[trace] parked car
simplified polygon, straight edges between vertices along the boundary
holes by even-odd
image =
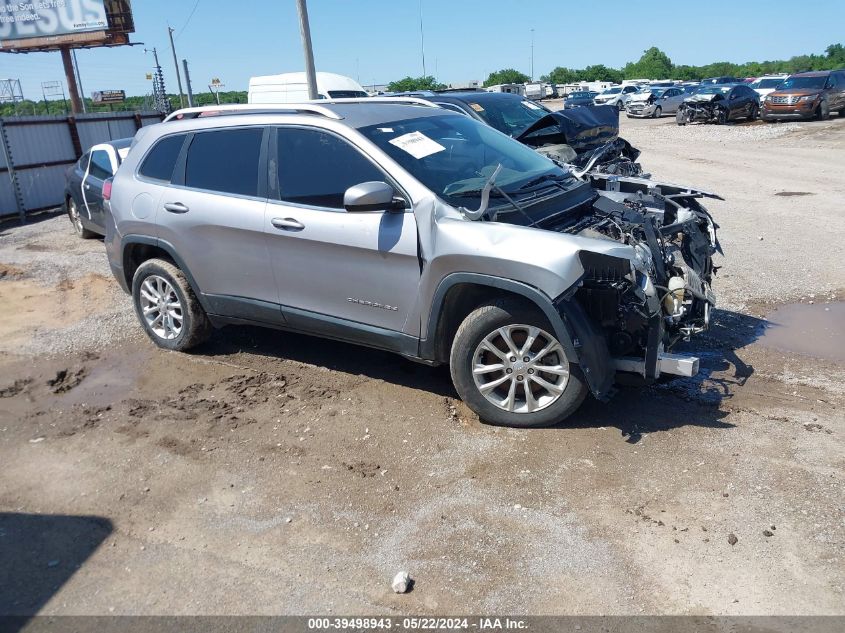
[[[805,119],[816,118],[820,120],[827,119],[831,112],[837,111],[840,116],[845,116],[845,70],[800,73],[790,76],[774,91],[764,98],[761,118],[765,121],[771,121],[789,119]]]
[[[740,79],[730,76],[717,76],[719,77],[714,77],[703,79],[700,82],[701,85],[734,84],[743,83]]]
[[[584,92],[574,92],[567,95],[564,102],[564,109],[569,109],[577,107],[593,105],[595,97],[600,93],[592,91],[586,91]]]
[[[647,117],[658,118],[664,114],[674,114],[687,95],[678,87],[671,87],[667,88],[661,87],[652,87],[632,95],[626,107],[627,117]]]
[[[619,111],[624,110],[627,103],[631,95],[639,90],[639,86],[635,85],[628,85],[624,86],[618,86],[607,89],[594,98],[594,105],[610,105],[616,107]]]
[[[391,351],[430,364],[448,363],[457,392],[482,419],[498,424],[532,426],[556,423],[573,414],[589,391],[603,401],[611,396],[617,372],[628,372],[648,383],[665,373],[691,375],[697,371],[697,358],[668,353],[675,343],[707,328],[714,300],[711,286],[716,227],[700,201],[711,193],[635,178],[624,180],[586,173],[579,178],[516,141],[467,116],[418,103],[298,103],[295,109],[177,120],[139,129],[134,148],[114,178],[106,246],[110,266],[120,286],[131,294],[139,322],[153,343],[165,349],[186,350],[204,341],[215,326],[248,323],[306,333]]]
[[[739,119],[755,120],[759,113],[759,98],[756,92],[745,84],[735,84],[731,85],[715,84],[703,86],[695,95],[686,97],[679,107],[676,116],[676,123],[681,126],[694,122],[722,124]]]
[[[423,98],[445,109],[463,114],[485,123],[510,136],[515,135],[550,112],[548,108],[517,94],[509,93],[478,91],[437,93],[430,96],[423,96]]]
[[[93,146],[72,166],[67,170],[64,197],[64,206],[72,225],[79,236],[85,239],[105,234],[105,216],[107,212],[103,203],[103,190],[105,182],[112,178],[129,151],[132,138],[114,140]]]
[[[764,76],[756,79],[748,85],[760,96],[761,100],[766,96],[776,90],[783,82],[787,77],[787,75],[773,75],[769,76]]]
[[[474,118],[527,145],[558,162],[582,167],[592,160],[594,171],[604,169],[611,173],[633,176],[642,174],[639,164],[634,162],[640,153],[619,137],[618,110],[610,106],[586,106],[554,112],[541,105],[514,94],[465,92],[444,94],[424,98],[436,105]]]

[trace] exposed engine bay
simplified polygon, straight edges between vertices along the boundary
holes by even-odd
[[[585,275],[574,297],[602,329],[611,355],[619,371],[634,371],[649,379],[657,378],[661,372],[691,375],[698,367],[679,368],[662,363],[666,353],[677,343],[707,329],[716,300],[711,285],[715,271],[712,256],[721,250],[716,237],[717,226],[699,200],[704,197],[719,198],[713,194],[635,178],[622,178],[590,173],[588,181],[598,194],[590,210],[578,219],[557,226],[556,230],[585,237],[614,240],[633,247],[636,257],[630,262],[582,251],[581,257]]]
[[[716,300],[711,288],[714,272],[713,255],[721,250],[716,237],[717,226],[700,201],[705,197],[720,199],[716,194],[654,181],[644,177],[621,176],[588,169],[597,163],[590,158],[584,167],[569,165],[569,177],[550,183],[548,189],[532,196],[510,198],[510,207],[501,207],[489,217],[484,211],[469,219],[487,219],[534,227],[587,238],[609,240],[629,246],[634,251],[629,258],[614,257],[584,249],[578,252],[584,272],[568,298],[579,303],[597,329],[595,335],[604,342],[597,355],[606,358],[615,371],[637,373],[649,382],[664,373],[692,376],[698,371],[698,359],[679,357],[668,354],[675,344],[707,329]],[[590,153],[593,157],[614,154],[620,138]],[[607,393],[610,385],[591,385],[595,392]]]

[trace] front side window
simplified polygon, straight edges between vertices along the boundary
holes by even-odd
[[[345,140],[325,131],[303,128],[279,128],[277,132],[278,176],[278,185],[281,200],[297,204],[343,210],[343,196],[348,188],[364,182],[386,180],[383,172]]]
[[[185,139],[185,135],[176,135],[163,138],[152,148],[143,161],[139,169],[139,174],[144,177],[165,182],[170,182],[181,148]]]
[[[113,176],[111,162],[107,152],[103,150],[96,150],[92,152],[91,161],[89,168],[89,175],[100,180],[105,180]]]
[[[237,195],[258,196],[258,185],[260,154],[264,128],[258,127],[249,128],[218,130],[195,134],[187,153],[185,176],[185,183],[187,187]]]

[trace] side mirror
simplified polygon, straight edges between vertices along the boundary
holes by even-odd
[[[406,208],[405,200],[397,196],[392,186],[384,182],[378,181],[371,181],[358,184],[347,189],[344,194],[344,207],[347,212],[392,211],[400,211]]]

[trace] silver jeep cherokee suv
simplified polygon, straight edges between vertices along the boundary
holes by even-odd
[[[109,264],[122,287],[132,295],[137,316],[150,338],[163,349],[186,350],[206,340],[213,328],[231,324],[257,324],[389,350],[428,364],[449,363],[455,388],[463,400],[487,422],[516,426],[551,425],[574,413],[589,391],[603,401],[611,396],[618,371],[647,384],[664,373],[690,375],[697,371],[697,359],[667,353],[676,342],[707,328],[714,299],[710,287],[716,243],[714,222],[698,201],[709,194],[656,181],[569,170],[484,124],[441,108],[394,99],[368,99],[221,110],[221,116],[177,119],[142,129],[112,184],[107,241]]]

